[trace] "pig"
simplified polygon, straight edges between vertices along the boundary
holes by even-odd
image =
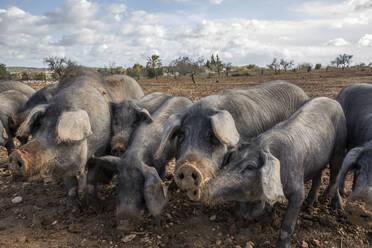
[[[304,183],[311,179],[312,186],[307,199],[309,206],[317,201],[318,190],[321,183],[321,174],[329,162],[330,166],[330,185],[334,184],[343,159],[346,143],[346,120],[341,107],[337,101],[324,97],[319,97],[308,101],[288,119],[276,125],[271,129],[229,151],[225,163],[222,168],[214,178],[208,181],[194,197],[193,199],[212,204],[228,201],[250,202],[255,203],[263,200],[268,203],[273,203],[284,199],[288,199],[288,206],[283,219],[278,240],[278,247],[291,247],[291,236],[294,230],[298,214],[305,199],[305,190]],[[333,207],[340,208],[342,203],[338,193],[332,200]]]
[[[160,220],[160,214],[167,201],[167,190],[164,185],[163,181],[165,174],[165,166],[174,156],[177,148],[175,144],[170,144],[166,147],[162,157],[155,158],[154,155],[160,143],[164,125],[170,115],[181,112],[192,104],[191,100],[185,97],[171,96],[163,94],[157,96],[161,101],[153,111],[149,110],[145,111],[148,116],[137,123],[137,127],[132,134],[126,150],[120,157],[110,156],[105,156],[89,160],[88,164],[89,170],[87,180],[87,186],[93,199],[95,199],[95,190],[97,181],[96,176],[103,174],[98,171],[103,168],[113,171],[117,170],[119,183],[117,187],[117,208],[116,212],[118,220],[118,229],[125,230],[132,228],[141,219],[142,213],[148,212],[155,218],[155,223],[159,224]],[[127,117],[121,115],[121,121],[126,123]]]
[[[347,174],[350,170],[354,170],[354,178],[352,192],[348,198],[348,200],[353,201],[357,200],[366,202],[367,204],[372,205],[372,84],[362,83],[364,84],[357,84],[345,87],[341,91],[337,97],[344,111],[347,123],[347,148],[348,152],[345,158],[340,172],[337,178],[337,182],[331,192],[334,196],[340,189],[342,192],[345,179]]]
[[[272,81],[253,87],[242,89],[231,89],[216,95],[204,97],[182,112],[171,116],[166,123],[159,148],[155,156],[161,157],[164,149],[169,143],[173,142],[177,144],[175,180],[176,184],[183,190],[195,191],[215,175],[222,163],[223,159],[229,148],[236,147],[239,142],[254,137],[287,118],[297,110],[308,98],[306,94],[300,87],[285,81]],[[194,198],[193,193],[188,197]]]
[[[9,127],[10,131],[15,135],[16,132],[21,124],[27,116],[30,110],[34,108],[34,107],[38,105],[47,103],[52,97],[57,90],[58,88],[58,84],[50,84],[41,89],[33,94],[28,100],[22,109],[12,115],[10,115],[8,119]],[[21,143],[24,144],[27,142],[27,139],[21,138],[20,139]]]
[[[113,137],[111,143],[112,154],[118,156],[122,155],[125,151],[128,144],[131,136],[134,131],[139,125],[142,122],[147,120],[151,121],[151,114],[158,109],[159,106],[164,103],[164,101],[171,97],[171,96],[163,93],[155,92],[147,95],[139,99],[127,99],[119,103],[113,103],[112,106],[113,118],[112,123]]]
[[[18,81],[7,80],[5,81],[0,81],[0,92],[11,90],[15,90],[20,92],[22,93],[29,98],[30,97],[35,93],[35,90],[31,87],[23,83]]]
[[[85,166],[88,159],[95,155],[103,155],[108,151],[111,135],[111,108],[110,102],[118,102],[128,98],[139,98],[144,95],[142,89],[134,79],[126,76],[114,76],[105,80],[94,70],[78,66],[69,68],[58,84],[58,88],[53,96],[47,103],[36,105],[29,113],[17,131],[17,137],[28,137],[32,132],[32,139],[11,154],[9,158],[9,167],[14,175],[33,176],[51,175],[59,179],[63,179],[67,191],[66,205],[68,209],[80,207],[80,203],[78,195],[78,178],[83,179],[80,183],[81,189],[84,189],[86,172]]]
[[[28,99],[28,97],[20,91],[12,90],[8,90],[6,91],[0,92],[0,145],[6,147],[8,153],[9,155],[14,148],[13,134],[10,130],[8,123],[8,118],[13,114],[18,112],[24,106]]]

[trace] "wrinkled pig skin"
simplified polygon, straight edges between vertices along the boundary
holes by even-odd
[[[307,198],[308,205],[312,205],[316,201],[321,181],[321,173],[329,163],[331,172],[329,186],[335,184],[336,178],[341,166],[345,151],[346,137],[346,122],[341,105],[336,101],[325,97],[321,97],[310,100],[305,104],[287,120],[282,122],[248,142],[230,151],[223,167],[216,176],[200,189],[187,191],[191,198],[211,204],[228,201],[249,202],[255,203],[264,201],[271,203],[284,199],[288,199],[288,207],[282,222],[278,243],[278,247],[291,247],[291,236],[294,230],[298,214],[305,199],[305,189],[304,182],[312,179],[312,187]],[[339,193],[332,198],[332,204],[334,208],[341,208],[341,199]],[[264,204],[255,204],[262,207],[258,208],[258,212],[263,210]]]
[[[95,70],[77,66],[68,69],[58,84],[58,88],[52,97],[47,103],[37,105],[31,109],[17,131],[17,137],[28,137],[32,133],[32,139],[9,156],[9,165],[13,174],[18,175],[30,176],[50,174],[58,178],[63,178],[66,188],[68,208],[79,206],[78,193],[78,179],[80,179],[80,186],[84,189],[86,174],[85,167],[87,160],[95,154],[99,155],[104,154],[108,150],[111,136],[111,102],[118,102],[128,98],[139,98],[143,96],[143,91],[134,79],[124,76],[117,76],[103,79]]]
[[[9,155],[14,148],[13,138],[14,134],[8,124],[8,118],[12,115],[19,112],[24,106],[28,99],[26,95],[19,91],[13,90],[6,91],[0,92],[0,145],[6,147]]]
[[[219,169],[229,148],[236,147],[238,143],[256,136],[280,122],[286,119],[298,109],[308,98],[304,91],[300,87],[285,81],[272,81],[248,88],[242,89],[231,89],[218,94],[205,97],[198,101],[181,113],[173,115],[169,118],[164,129],[161,143],[156,156],[161,156],[164,147],[171,142],[177,141],[177,146],[175,180],[180,189],[188,190],[197,189],[213,177]]]
[[[127,147],[133,132],[136,130],[143,121],[152,121],[151,116],[165,100],[173,96],[162,93],[155,92],[147,95],[139,99],[128,99],[116,104],[112,104],[113,119],[112,122],[113,137],[111,141],[111,153],[116,156],[122,155],[125,151]]]
[[[347,173],[351,170],[354,170],[354,178],[352,192],[348,198],[351,201],[362,201],[372,206],[372,84],[363,83],[345,87],[341,91],[337,97],[344,111],[347,123],[347,147],[348,153],[345,158],[335,186],[332,191],[332,194],[336,194],[339,191],[344,194],[344,185]]]
[[[134,227],[141,219],[142,214],[148,212],[154,217],[155,223],[159,224],[160,220],[160,214],[167,202],[167,190],[163,182],[165,171],[165,167],[170,160],[175,156],[177,148],[175,144],[170,144],[165,148],[161,157],[154,158],[154,155],[161,141],[161,135],[163,131],[164,125],[170,115],[181,112],[193,103],[187,98],[183,97],[167,96],[159,95],[155,97],[161,99],[156,109],[152,109],[146,110],[148,116],[140,121],[133,132],[127,149],[120,157],[108,156],[93,159],[88,162],[89,170],[87,181],[90,191],[89,198],[92,202],[96,202],[96,194],[95,190],[97,182],[97,176],[102,175],[102,171],[106,170],[110,170],[118,174],[119,183],[117,187],[118,195],[117,206],[118,229],[129,229]],[[126,120],[124,115],[122,121]]]

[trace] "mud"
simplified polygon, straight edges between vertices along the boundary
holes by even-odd
[[[264,217],[254,221],[237,221],[232,217],[233,203],[216,206],[207,206],[189,201],[185,193],[180,191],[171,180],[171,174],[168,178],[170,201],[162,215],[162,227],[152,227],[151,219],[147,217],[142,224],[130,232],[123,233],[116,230],[115,211],[115,182],[99,188],[100,199],[104,206],[103,211],[98,213],[90,210],[71,212],[65,211],[65,191],[62,183],[49,178],[44,178],[34,181],[14,180],[6,167],[7,157],[5,149],[1,147],[0,156],[0,247],[171,247],[244,247],[248,244],[258,247],[275,247],[281,221],[287,203],[278,204],[274,219]],[[293,238],[293,247],[372,247],[372,211],[359,203],[347,205],[343,211],[332,210],[327,199],[320,197],[320,201],[310,208],[304,207],[300,214]],[[139,80],[146,93],[155,91],[188,96],[195,100],[207,95],[216,93],[224,89],[249,86],[274,79],[286,79],[301,85],[310,96],[322,96],[335,97],[344,86],[354,83],[372,81],[372,71],[339,71],[341,72],[295,74],[255,77],[241,77],[219,78],[217,84],[215,79],[197,79],[198,84],[192,84],[191,79],[177,80]],[[329,170],[323,172],[321,195],[328,183]],[[353,175],[348,175],[346,191],[350,192]],[[10,201],[17,196],[22,196],[22,202],[15,204]],[[39,89],[46,84],[34,83],[32,87]]]

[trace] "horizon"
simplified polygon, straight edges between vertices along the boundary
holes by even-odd
[[[297,64],[306,63],[327,65],[340,54],[352,54],[354,64],[372,62],[372,0],[350,0],[302,1],[286,0],[282,1],[266,0],[259,2],[253,2],[242,0],[170,0],[136,1],[112,0],[108,1],[96,0],[56,0],[47,2],[39,0],[0,0],[0,62],[10,67],[46,67],[43,63],[43,58],[50,56],[67,57],[82,65],[92,67],[106,67],[113,63],[117,66],[130,67],[136,63],[145,64],[147,57],[153,54],[159,55],[164,65],[181,56],[188,56],[192,58],[203,57],[207,59],[213,54],[218,54],[223,62],[230,62],[235,66],[253,64],[264,66],[271,63],[274,57],[294,60]]]

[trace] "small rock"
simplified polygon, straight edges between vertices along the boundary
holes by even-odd
[[[125,243],[132,241],[136,236],[136,234],[129,234],[131,235],[127,235],[121,240]]]
[[[22,197],[21,196],[17,196],[15,197],[11,200],[13,204],[17,204],[22,202]]]
[[[55,225],[59,222],[56,220],[52,222],[52,225]]]
[[[215,221],[216,219],[216,215],[214,215],[210,217],[210,221]]]
[[[314,239],[313,242],[316,247],[319,247],[320,245],[320,241],[316,239]]]
[[[24,243],[28,242],[28,240],[26,236],[21,236],[18,240],[20,241],[18,242]]]
[[[221,240],[217,240],[216,243],[216,245],[221,245],[222,241]]]
[[[254,243],[252,241],[248,241],[246,244],[245,248],[254,248]]]
[[[304,248],[308,248],[309,246],[307,242],[306,241],[302,241],[302,243],[301,247]]]
[[[166,215],[168,219],[172,219],[172,218],[171,214],[167,213]]]
[[[48,184],[53,182],[53,178],[51,177],[47,177],[43,179],[44,184]]]

